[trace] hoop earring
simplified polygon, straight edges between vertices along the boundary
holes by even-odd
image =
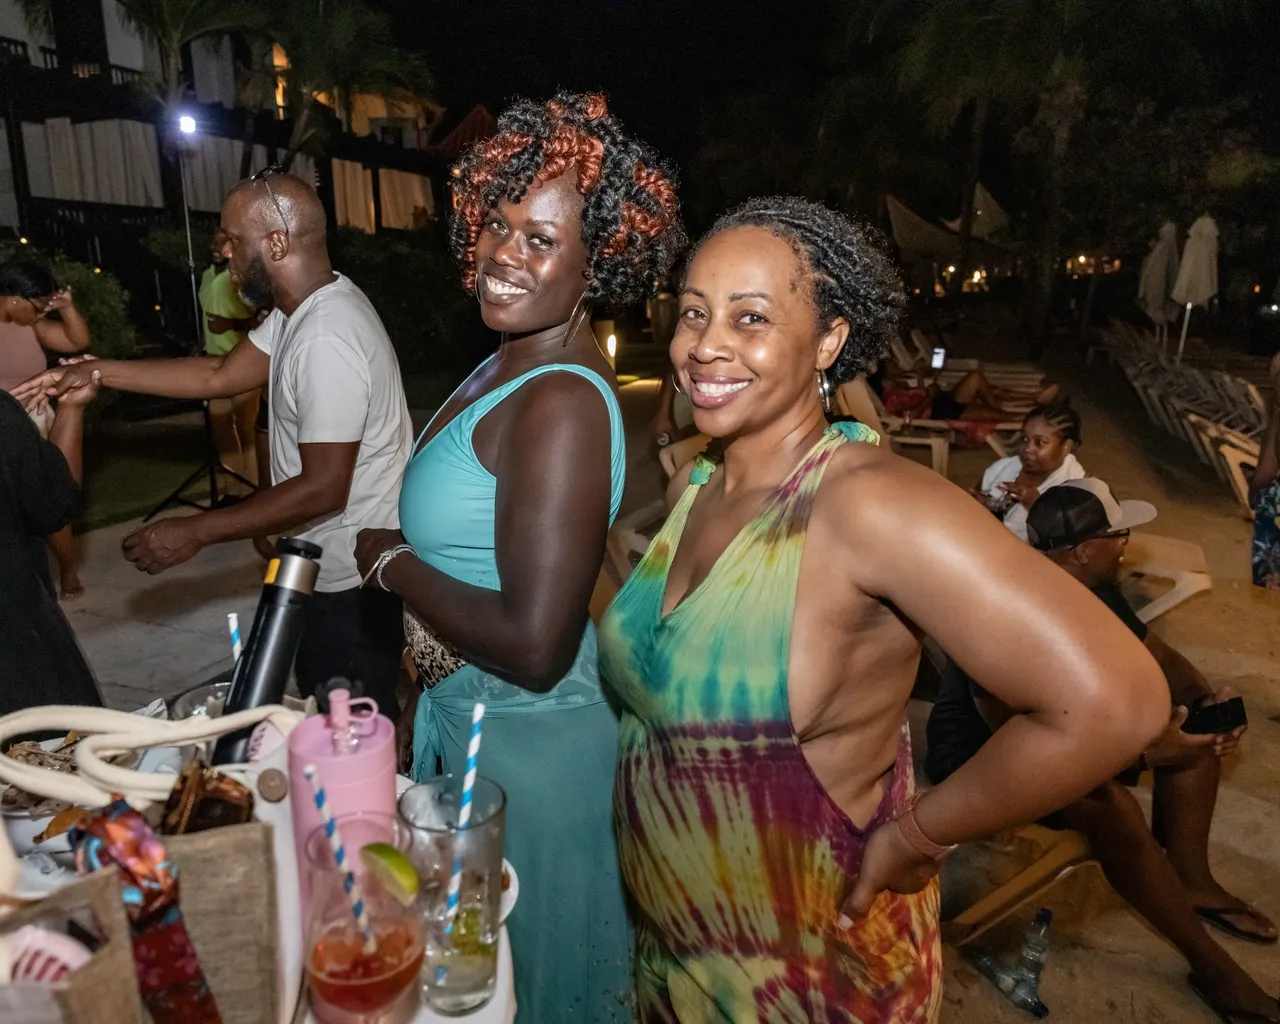
[[[585,289],[575,306],[573,312],[567,324],[565,333],[562,339],[561,348],[566,347],[578,328],[581,326],[580,316],[586,312],[585,302],[587,292]]]
[[[832,408],[832,390],[830,381],[826,373],[821,370],[817,370],[815,374],[817,381],[817,385],[821,401],[824,414],[830,415]]]
[[[680,386],[677,373],[673,369],[671,377],[674,391],[683,397],[687,397],[687,395]]]
[[[480,276],[477,269],[475,276],[473,287],[473,294],[478,304],[482,304],[482,300],[480,294],[479,280]]]

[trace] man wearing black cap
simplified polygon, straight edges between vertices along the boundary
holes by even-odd
[[[1086,834],[1109,882],[1124,899],[1186,956],[1192,968],[1191,987],[1226,1019],[1260,1022],[1280,1021],[1280,1004],[1266,994],[1206,932],[1201,921],[1248,942],[1275,943],[1277,930],[1267,918],[1222,888],[1211,875],[1206,850],[1219,779],[1219,757],[1235,749],[1243,728],[1221,735],[1189,735],[1181,730],[1193,701],[1218,702],[1235,695],[1227,687],[1212,693],[1202,674],[1137,618],[1117,586],[1130,529],[1154,520],[1157,511],[1145,501],[1116,501],[1105,483],[1088,477],[1044,492],[1028,513],[1028,536],[1031,544],[1087,587],[1141,639],[1164,671],[1174,706],[1169,727],[1140,761],[1118,777],[1044,822],[1051,827],[1076,829]],[[1010,713],[974,684],[958,665],[948,662],[929,723],[926,774],[937,784],[970,758]],[[1153,823],[1149,830],[1142,809],[1129,790],[1146,766],[1154,770]]]

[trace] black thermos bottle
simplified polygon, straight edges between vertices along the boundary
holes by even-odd
[[[281,702],[303,630],[306,608],[318,575],[321,548],[306,541],[286,537],[277,542],[277,557],[269,563],[260,600],[247,642],[235,667],[223,715]],[[246,761],[252,726],[220,737],[211,758],[214,766]]]

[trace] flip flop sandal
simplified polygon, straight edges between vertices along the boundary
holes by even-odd
[[[1271,1014],[1264,1014],[1242,1009],[1227,1007],[1217,1002],[1202,989],[1194,974],[1189,974],[1187,980],[1190,988],[1220,1019],[1225,1024],[1280,1024],[1280,1000],[1277,1000],[1277,1010]]]
[[[1274,945],[1277,941],[1277,935],[1265,936],[1244,930],[1232,923],[1228,918],[1251,914],[1260,916],[1254,908],[1246,904],[1242,907],[1230,908],[1194,907],[1195,914],[1206,924],[1238,939],[1261,945]]]

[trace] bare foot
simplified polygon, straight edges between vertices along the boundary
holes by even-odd
[[[72,601],[84,596],[85,588],[75,571],[62,574],[59,598],[64,601]]]

